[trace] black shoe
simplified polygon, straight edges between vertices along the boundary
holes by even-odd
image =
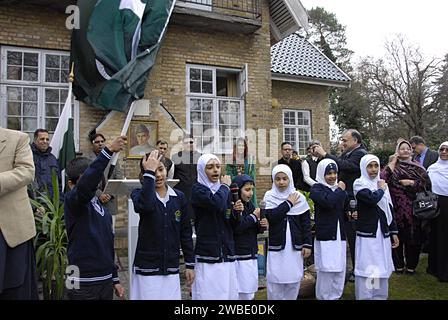
[[[404,268],[396,268],[395,271],[396,274],[403,274],[405,270]]]
[[[415,275],[416,271],[411,269],[406,269],[406,274],[411,275]]]

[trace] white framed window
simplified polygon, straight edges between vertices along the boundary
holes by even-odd
[[[187,65],[187,75],[186,79],[187,93],[187,128],[193,135],[197,143],[198,149],[202,152],[208,152],[222,154],[232,153],[233,139],[243,135],[244,129],[244,98],[248,88],[247,73],[247,66],[241,69],[224,68],[196,65]]]
[[[306,149],[311,138],[311,111],[305,110],[283,109],[283,141],[290,143],[292,145],[293,149],[297,151],[299,155],[307,155]]]
[[[0,52],[1,56],[0,75],[0,125],[7,128],[27,132],[32,140],[34,131],[39,128],[44,128],[48,130],[51,137],[55,129],[67,97],[68,89],[69,62],[70,58],[68,52],[49,50],[43,50],[6,46],[2,46]],[[73,101],[73,111],[75,126],[75,141],[76,149],[79,149],[79,104]]]

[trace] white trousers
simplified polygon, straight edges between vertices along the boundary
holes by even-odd
[[[339,300],[343,293],[345,281],[345,270],[342,272],[327,272],[319,271],[317,272],[316,291],[316,298],[319,300]]]
[[[270,300],[297,300],[298,295],[299,293],[300,285],[300,281],[295,283],[273,283],[268,281],[267,284],[267,299]]]
[[[238,300],[252,300],[254,299],[254,295],[256,294],[252,293],[245,293],[239,292],[238,295]]]
[[[356,300],[388,300],[388,278],[370,278],[358,276],[355,276],[355,294]]]

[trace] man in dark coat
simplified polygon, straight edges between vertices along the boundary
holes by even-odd
[[[290,167],[293,176],[294,184],[295,188],[301,190],[307,190],[307,184],[306,186],[303,179],[302,166],[301,161],[292,158],[293,149],[291,144],[287,142],[283,142],[281,145],[281,150],[282,158],[277,161],[273,166],[280,164],[284,164]]]
[[[348,195],[348,199],[351,200],[355,199],[353,191],[353,184],[356,179],[360,177],[361,173],[360,168],[360,159],[368,153],[362,144],[362,136],[356,129],[348,129],[343,134],[341,140],[341,145],[342,153],[339,158],[328,153],[320,146],[314,147],[314,153],[322,158],[328,158],[332,159],[337,163],[339,172],[338,177],[339,181],[343,181],[346,185],[346,191]],[[349,215],[345,225],[345,229],[349,245],[353,268],[354,271],[355,259],[355,242],[356,238],[354,221]],[[348,280],[354,281],[353,273]]]
[[[53,195],[52,178],[52,171],[54,171],[57,176],[59,183],[59,191],[61,191],[61,176],[58,162],[55,156],[51,153],[52,149],[49,145],[50,143],[49,134],[46,129],[37,129],[34,133],[34,139],[31,148],[33,155],[33,159],[35,167],[35,178],[32,187],[33,191],[47,192],[51,196]]]
[[[183,139],[183,150],[173,155],[171,159],[174,165],[174,172],[173,179],[179,179],[179,182],[176,186],[176,188],[183,192],[188,200],[188,205],[190,217],[194,219],[193,215],[193,211],[191,207],[190,201],[191,193],[192,186],[197,182],[197,166],[198,160],[201,155],[196,149],[196,144],[194,138],[190,135],[186,135]]]
[[[427,170],[429,166],[438,161],[439,155],[437,151],[430,150],[426,145],[425,140],[420,136],[413,136],[409,141],[411,144],[413,151],[414,149],[414,154],[412,160],[419,162]]]

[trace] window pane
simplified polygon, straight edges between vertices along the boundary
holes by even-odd
[[[211,82],[202,82],[202,93],[211,94],[213,93],[212,84]]]
[[[60,68],[60,57],[61,56],[57,55],[46,54],[46,67],[49,68]]]
[[[28,81],[38,81],[38,69],[33,67],[24,67],[23,78],[23,80]]]
[[[45,101],[48,102],[60,102],[59,97],[59,90],[57,89],[45,89]]]
[[[190,92],[195,93],[200,93],[201,91],[200,86],[200,82],[194,81],[190,81]]]
[[[205,100],[201,100],[203,101],[202,110],[207,111],[212,111],[213,109],[213,100],[209,99],[203,99]]]
[[[202,81],[212,81],[212,71],[210,70],[202,70]]]
[[[7,97],[8,101],[21,101],[22,99],[22,91],[20,87],[7,87]]]
[[[61,70],[60,82],[63,83],[67,83],[69,80],[69,70]]]
[[[45,111],[46,116],[53,117],[51,116],[58,117],[59,117],[59,104],[51,104],[47,103],[46,106],[46,113]]]
[[[295,112],[284,112],[284,124],[287,125],[295,125]]]
[[[192,112],[191,115],[191,122],[196,123],[201,123],[202,121],[201,117],[201,113],[199,112]]]
[[[23,118],[23,131],[35,131],[37,128],[37,119],[35,118]]]
[[[22,65],[22,54],[21,52],[9,51],[7,53],[7,65],[11,65],[20,66]]]
[[[47,118],[46,120],[46,124],[45,126],[48,131],[53,132],[55,131],[58,121],[58,118]]]
[[[226,113],[220,113],[219,116],[219,123],[222,124],[227,124],[229,121],[228,114]]]
[[[31,53],[25,52],[24,55],[24,66],[32,66],[37,67],[38,65],[38,54],[36,53]]]
[[[22,69],[19,67],[14,67],[8,66],[7,69],[7,79],[10,80],[21,80],[21,73]]]
[[[37,101],[37,88],[23,88],[23,101]]]
[[[200,99],[190,99],[190,107],[191,111],[200,111],[201,109]]]
[[[23,115],[26,116],[37,116],[37,103],[23,103]]]
[[[60,81],[60,70],[58,69],[46,69],[45,74],[45,81],[48,82],[54,82],[59,83]]]
[[[203,115],[203,123],[210,123],[211,125],[212,121],[212,113],[210,112],[204,112]]]
[[[8,129],[17,130],[21,130],[20,118],[8,118],[7,121],[7,127]]]
[[[70,69],[69,65],[70,57],[68,56],[61,56],[61,67],[63,70],[67,70],[68,71]]]
[[[230,112],[234,112],[239,113],[240,111],[240,103],[235,101],[230,101]]]
[[[21,104],[18,102],[8,102],[7,107],[7,114],[10,115],[21,115]]]
[[[195,69],[191,68],[190,71],[190,80],[195,80],[200,81],[201,79],[200,69]]]

